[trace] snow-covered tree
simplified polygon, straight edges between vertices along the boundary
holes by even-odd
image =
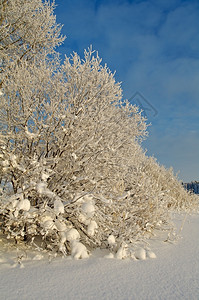
[[[49,53],[53,51],[55,47],[61,43],[64,39],[60,34],[61,26],[56,23],[56,18],[53,13],[54,9],[54,2],[38,0],[24,1],[26,0],[0,0],[0,26],[1,30],[0,43],[0,47],[1,73],[3,73],[14,64],[18,64],[23,59],[32,60],[42,52],[45,50]]]
[[[153,234],[154,229],[165,228],[169,220],[169,210],[197,208],[197,199],[186,192],[171,171],[159,166],[153,158],[148,158],[141,147],[141,141],[147,134],[146,121],[137,108],[122,100],[122,92],[120,84],[115,82],[114,74],[102,62],[97,53],[89,49],[85,51],[83,60],[75,53],[60,64],[59,57],[53,50],[62,40],[59,34],[60,27],[56,25],[53,8],[49,3],[35,0],[29,3],[28,1],[1,1],[1,22],[3,63],[1,85],[0,123],[1,129],[0,154],[1,201],[0,205],[1,229],[10,237],[31,242],[36,245],[38,237],[42,238],[40,246],[47,249],[61,252],[65,255],[70,252],[75,258],[83,258],[88,256],[88,249],[99,247],[108,247],[122,257],[130,254],[129,246]],[[20,13],[17,18],[17,8]]]

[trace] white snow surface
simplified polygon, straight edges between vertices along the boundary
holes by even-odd
[[[181,238],[173,243],[163,241],[163,236],[154,237],[150,242],[150,250],[157,255],[157,259],[150,259],[147,254],[145,260],[139,260],[125,259],[119,260],[110,255],[110,251],[97,250],[88,258],[79,260],[75,260],[69,256],[68,258],[56,257],[49,262],[47,254],[28,250],[26,253],[20,250],[16,253],[12,247],[6,246],[2,239],[0,242],[0,300],[14,300],[18,299],[22,300],[51,299],[76,299],[80,300],[101,299],[135,300],[150,299],[156,300],[163,299],[184,299],[199,300],[199,215],[194,215],[187,218],[182,231],[180,229],[184,216],[175,215],[175,221]],[[21,264],[16,264],[16,256],[24,255],[24,258]],[[80,245],[76,243],[79,248]]]

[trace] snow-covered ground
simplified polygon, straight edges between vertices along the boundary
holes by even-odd
[[[18,256],[23,255],[22,265],[16,264],[16,258],[17,254],[1,240],[0,247],[0,300],[47,299],[83,299],[87,300],[92,299],[126,299],[154,299],[180,299],[199,300],[199,215],[187,216],[182,232],[180,228],[184,217],[176,215],[175,220],[181,238],[177,241],[172,243],[165,242],[159,237],[153,238],[150,243],[150,247],[155,253],[157,258],[153,259],[139,260],[134,261],[129,259],[123,260],[105,258],[106,252],[97,250],[89,259],[77,260],[58,257],[54,259],[49,263],[48,259],[33,252],[27,252],[27,258],[25,253],[19,251]],[[34,260],[30,260],[31,256]]]

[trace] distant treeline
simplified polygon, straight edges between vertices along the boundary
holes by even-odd
[[[196,194],[199,194],[199,181],[194,181],[196,182],[187,183],[183,183],[183,185],[187,190],[192,192]]]

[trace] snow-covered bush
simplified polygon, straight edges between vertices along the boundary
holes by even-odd
[[[122,91],[119,83],[115,82],[114,76],[107,66],[103,66],[98,54],[89,49],[85,52],[84,61],[75,53],[61,65],[58,57],[52,48],[61,41],[58,34],[59,30],[52,15],[52,8],[48,2],[35,1],[39,6],[29,6],[23,15],[24,19],[23,28],[32,24],[26,15],[30,9],[34,17],[44,13],[46,24],[45,42],[41,43],[40,38],[32,45],[21,32],[13,29],[21,38],[20,51],[28,48],[28,55],[16,54],[16,49],[10,46],[6,47],[1,45],[4,52],[4,65],[1,80],[0,124],[1,128],[0,145],[0,162],[1,194],[0,211],[1,229],[8,237],[29,242],[36,246],[66,255],[70,253],[75,258],[84,258],[89,256],[90,250],[99,247],[105,247],[116,253],[118,257],[123,258],[129,255],[128,246],[151,236],[154,230],[168,228],[169,211],[173,209],[197,209],[197,199],[186,192],[171,171],[159,166],[154,159],[146,156],[141,147],[141,141],[147,134],[146,120],[142,116],[137,107],[131,105],[126,101],[122,101]],[[4,11],[9,17],[2,17],[1,30],[4,36],[13,38],[13,32],[7,31],[6,25],[10,17],[7,6]],[[16,9],[15,4],[21,6],[22,10],[26,8],[26,1],[6,1],[7,5]],[[51,10],[46,16],[46,10]]]
[[[53,13],[54,9],[54,2],[50,1],[34,0],[29,1],[23,0],[2,0],[0,3],[0,27],[1,36],[0,43],[1,63],[0,61],[1,69],[1,76],[7,76],[6,72],[14,65],[25,59],[29,61],[32,60],[37,56],[41,54],[44,50],[48,53],[54,52],[54,48],[62,43],[64,39],[60,34],[61,26],[56,23],[56,18]]]

